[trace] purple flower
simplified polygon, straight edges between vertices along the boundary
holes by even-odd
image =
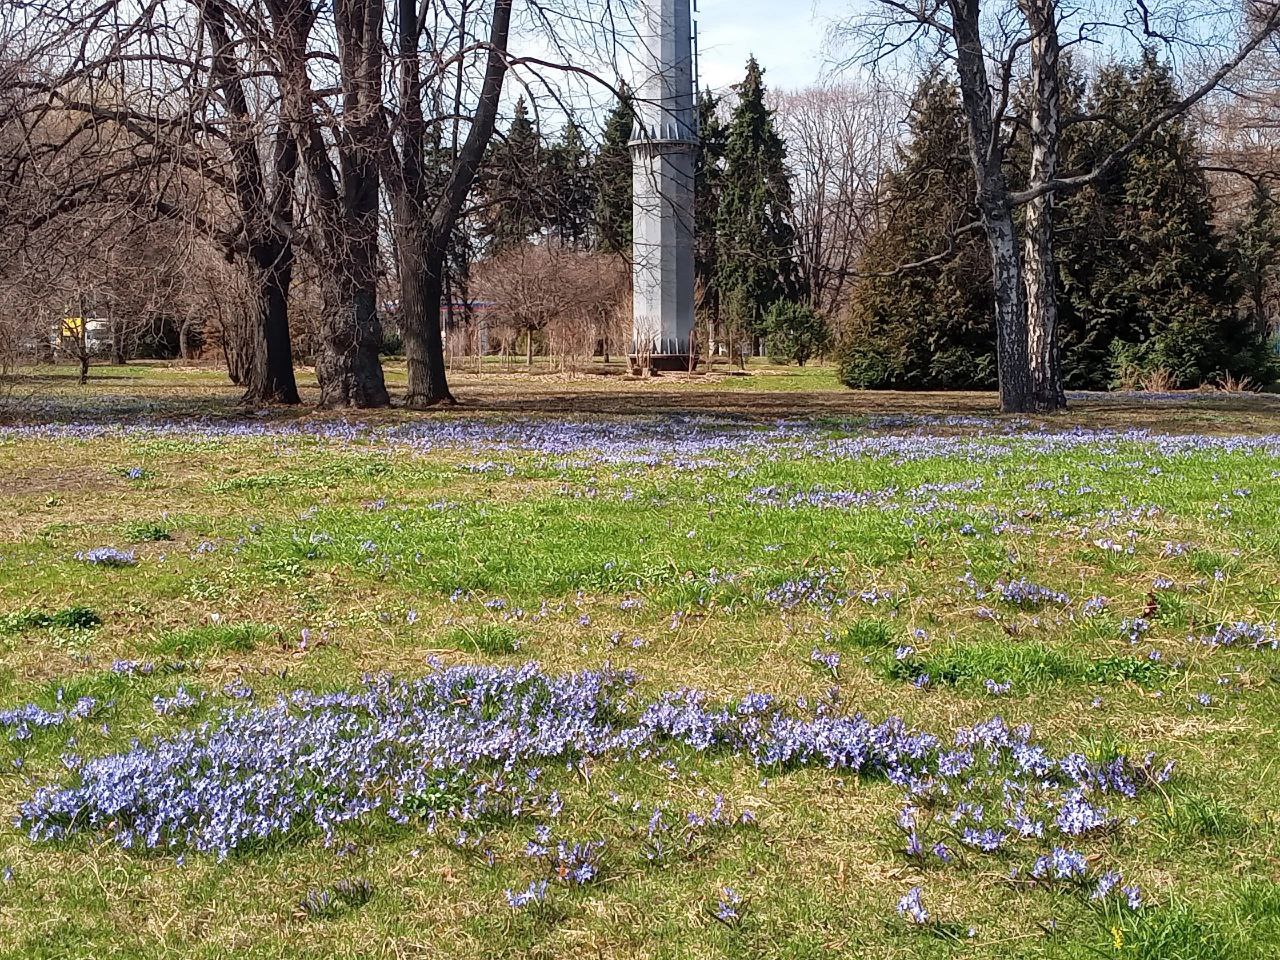
[[[1070,596],[1034,583],[1024,577],[1011,582],[997,582],[993,588],[1003,602],[1018,606],[1029,607],[1037,607],[1052,603],[1062,605],[1070,604]]]
[[[837,674],[841,661],[841,655],[837,652],[825,652],[815,647],[812,651],[810,657],[811,661],[822,666],[834,676]]]
[[[1085,799],[1084,790],[1076,789],[1068,792],[1064,798],[1055,820],[1055,825],[1062,834],[1069,836],[1079,836],[1102,829],[1110,825],[1111,821],[1106,810],[1094,806]]]
[[[505,890],[505,895],[508,905],[513,909],[517,910],[544,903],[546,899],[548,884],[546,880],[533,881],[524,891],[515,892],[510,889]]]
[[[75,558],[90,565],[117,568],[134,566],[138,563],[135,551],[127,549],[120,549],[113,547],[98,547],[86,551],[76,552]]]
[[[1087,861],[1083,855],[1075,851],[1059,846],[1054,848],[1051,854],[1038,858],[1032,868],[1032,875],[1038,879],[1065,880],[1079,880],[1085,876],[1087,869]]]
[[[199,706],[201,698],[197,695],[191,694],[183,685],[179,685],[173,697],[169,698],[157,695],[153,700],[153,709],[158,716],[181,715],[192,711]]]
[[[929,914],[922,901],[922,889],[917,886],[912,888],[900,898],[897,904],[897,912],[910,923],[919,926],[926,925],[929,921]]]
[[[730,925],[738,923],[741,919],[741,914],[743,903],[741,896],[732,888],[724,887],[720,893],[714,915],[720,922]]]

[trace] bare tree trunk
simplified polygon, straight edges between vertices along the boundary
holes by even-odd
[[[432,267],[443,265],[443,259],[428,258],[423,252],[422,241],[411,224],[401,218],[397,238],[401,282],[400,325],[407,365],[409,388],[406,398],[406,406],[419,409],[441,403],[452,404],[456,402],[448,388],[442,341],[443,332],[441,320],[443,291],[443,275]]]
[[[399,195],[400,219],[423,236],[417,278],[409,280],[411,293],[423,297],[423,308],[403,316],[402,327],[407,356],[413,350],[408,369],[409,382],[406,403],[413,408],[454,401],[448,387],[444,361],[441,299],[450,238],[492,138],[508,64],[507,51],[513,0],[494,0],[485,70],[467,137],[458,149],[442,189],[433,201],[428,199],[423,167],[425,138],[421,109],[422,85],[417,59],[421,23],[414,0],[398,0],[404,76],[402,95],[406,142],[402,148],[401,175],[389,184]],[[402,285],[416,271],[401,268]]]
[[[113,308],[110,315],[109,322],[111,341],[112,364],[118,366],[124,366],[127,360],[124,339],[124,331],[116,312]]]
[[[329,275],[322,282],[323,330],[316,360],[316,370],[320,388],[320,406],[367,408],[388,406],[390,402],[378,350],[382,337],[376,305],[376,291],[371,283],[338,273]]]
[[[87,312],[84,294],[81,290],[78,295],[79,315],[79,328],[76,341],[77,349],[77,357],[79,364],[79,373],[78,384],[83,385],[88,383],[89,367],[89,359],[87,341]]]
[[[255,123],[251,117],[241,71],[227,28],[228,16],[221,0],[211,0],[200,9],[217,48],[213,58],[214,74],[223,86],[231,119],[229,139],[234,163],[234,187],[247,244],[248,280],[256,299],[250,316],[251,326],[243,344],[249,355],[242,360],[241,382],[245,387],[244,402],[299,404],[288,326],[287,304],[293,259],[291,241],[282,234],[274,221],[291,217],[293,179],[297,163],[297,142],[289,135],[278,138],[274,160],[277,183],[273,193],[266,183]]]
[[[249,255],[250,283],[255,295],[247,336],[248,356],[240,359],[241,373],[233,381],[245,387],[244,401],[248,403],[270,403],[293,404],[300,403],[293,366],[288,317],[288,298],[292,275],[293,257],[291,244],[279,237],[275,244],[256,243]]]
[[[992,252],[996,312],[997,354],[1001,411],[1007,412],[1028,412],[1034,407],[1022,273],[1013,217],[1010,193],[1004,172],[1001,133],[994,111],[979,27],[979,0],[947,0],[951,13],[961,97],[968,127],[971,158],[978,186],[977,201]]]
[[[1049,412],[1065,408],[1066,401],[1061,372],[1054,249],[1054,194],[1046,193],[1032,199],[1026,207],[1023,272],[1026,293],[1029,353],[1035,405],[1039,410]],[[1030,183],[1052,182],[1057,175],[1061,127],[1060,50],[1054,0],[1023,0],[1022,7],[1031,31],[1030,46],[1031,61],[1030,118],[1031,142]]]
[[[322,407],[377,407],[390,405],[381,364],[382,330],[377,311],[376,278],[380,179],[377,158],[381,128],[382,0],[335,0],[332,9],[343,95],[343,116],[332,153],[325,141],[307,71],[307,38],[316,13],[310,0],[277,0],[271,6],[282,65],[282,99],[308,178],[311,199],[317,209],[314,247],[321,267],[322,324],[316,362]]]

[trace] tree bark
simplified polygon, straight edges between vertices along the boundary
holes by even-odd
[[[998,381],[1002,412],[1029,412],[1034,409],[1034,392],[1029,359],[1026,311],[1019,253],[1012,214],[1008,206],[989,202],[983,210],[983,219],[992,254],[996,318]]]
[[[1035,407],[1049,413],[1067,407],[1061,372],[1054,246],[1054,193],[1045,193],[1031,199],[1025,210],[1023,275],[1026,294],[1030,365]],[[1056,179],[1059,160],[1061,125],[1060,50],[1054,0],[1021,0],[1031,34],[1030,132],[1031,138],[1030,184],[1045,183]]]
[[[994,110],[979,26],[979,0],[947,0],[951,15],[962,104],[965,113],[972,164],[978,186],[977,202],[991,249],[996,310],[997,355],[1000,403],[1002,412],[1029,412],[1034,406],[1022,273],[1009,188],[1003,169],[1004,153],[999,126]]]
[[[297,162],[297,142],[286,134],[278,138],[275,157],[276,189],[270,189],[263,168],[257,128],[251,115],[241,73],[227,27],[227,13],[220,0],[210,0],[200,8],[216,47],[213,58],[213,76],[221,84],[228,111],[228,139],[233,160],[235,193],[246,242],[250,289],[256,294],[251,316],[251,326],[244,345],[250,355],[243,359],[244,402],[252,404],[299,404],[288,325],[288,288],[291,281],[293,258],[291,240],[276,226],[276,220],[291,218],[293,180]]]
[[[415,300],[416,306],[402,313],[401,329],[409,362],[406,404],[416,409],[454,400],[448,387],[444,361],[442,315],[443,282],[450,238],[492,138],[508,65],[507,51],[513,0],[494,0],[485,70],[467,138],[458,148],[441,189],[431,198],[425,171],[425,130],[422,114],[422,84],[418,62],[421,25],[414,0],[398,0],[402,72],[401,104],[403,137],[399,174],[389,182],[399,222],[398,237],[412,239],[409,249],[400,248],[402,307]],[[462,93],[456,107],[462,109]]]
[[[409,388],[405,404],[411,408],[422,409],[438,404],[454,404],[455,400],[448,387],[443,351],[441,322],[443,287],[443,272],[431,269],[433,262],[443,266],[443,258],[436,260],[426,257],[422,250],[422,238],[407,224],[402,222],[397,238],[401,283],[400,324],[408,370]]]
[[[248,356],[240,358],[241,374],[232,381],[244,386],[243,402],[251,404],[300,404],[293,365],[288,316],[288,299],[292,276],[293,258],[292,245],[284,238],[277,236],[269,240],[260,239],[252,244],[247,258],[250,284],[256,296],[251,308],[251,320],[244,343]]]
[[[366,408],[387,406],[390,402],[377,345],[382,342],[381,327],[376,308],[376,294],[370,285],[360,283],[349,277],[331,275],[322,282],[323,331],[316,361],[317,378],[320,385],[320,406],[330,408],[345,407]]]
[[[390,405],[381,364],[382,330],[377,311],[378,195],[380,184],[377,155],[381,127],[382,35],[382,0],[335,0],[332,7],[342,91],[342,118],[334,130],[333,150],[326,141],[315,106],[320,97],[313,92],[307,70],[307,37],[317,15],[311,0],[274,0],[269,5],[276,29],[276,43],[282,63],[282,106],[308,178],[309,198],[316,210],[314,234],[309,243],[321,267],[322,328],[316,363],[322,407],[376,407]]]
[[[124,332],[118,317],[113,309],[109,321],[110,326],[111,342],[112,364],[118,366],[124,366],[127,360],[124,342]]]

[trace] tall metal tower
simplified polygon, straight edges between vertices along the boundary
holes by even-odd
[[[690,0],[642,0],[641,41],[644,70],[635,101],[636,122],[631,143],[634,185],[633,214],[633,335],[631,362],[633,372],[689,369],[694,325],[694,177],[699,140],[694,88],[694,42]]]

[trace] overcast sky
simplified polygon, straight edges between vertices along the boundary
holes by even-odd
[[[720,88],[741,81],[747,57],[754,54],[766,71],[766,84],[772,88],[804,86],[817,80],[825,72],[827,58],[824,48],[826,28],[832,17],[841,15],[855,6],[850,0],[698,0],[698,28],[701,44],[700,80],[705,87]]]

